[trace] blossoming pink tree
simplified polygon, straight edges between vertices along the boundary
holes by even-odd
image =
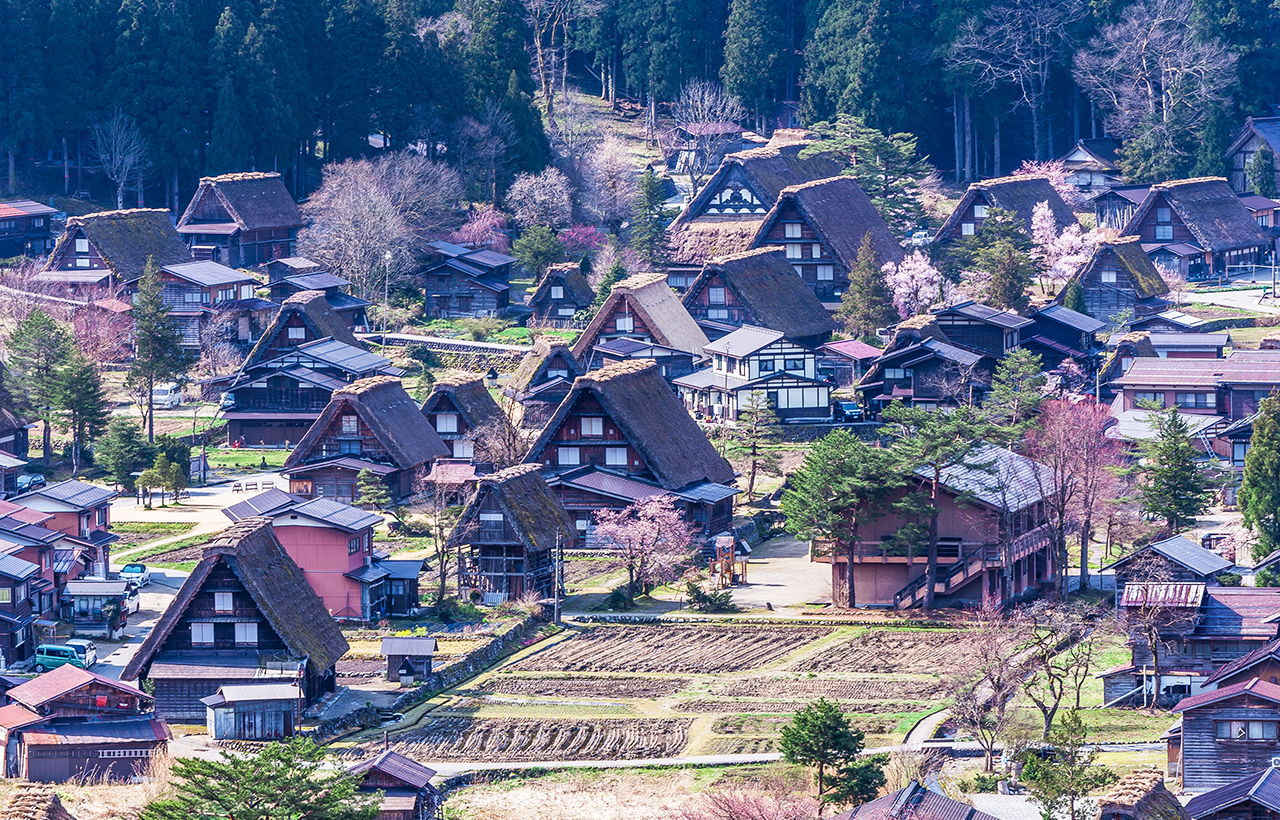
[[[500,253],[507,253],[510,249],[510,240],[507,217],[490,205],[472,212],[463,226],[449,235],[449,241],[481,248],[488,248]]]
[[[931,264],[926,256],[919,251],[914,251],[899,264],[890,262],[882,267],[886,282],[893,294],[893,300],[901,318],[905,319],[913,315],[924,313],[934,307],[951,301],[954,295],[954,286]]]
[[[595,536],[599,545],[615,552],[615,566],[626,570],[628,576],[627,595],[631,600],[661,584],[677,580],[693,560],[693,554],[698,538],[691,525],[682,517],[674,496],[663,495],[641,499],[623,510],[598,512]]]
[[[1041,279],[1042,294],[1054,295],[1060,287],[1064,286],[1088,260],[1096,247],[1099,237],[1096,231],[1085,233],[1078,224],[1070,224],[1059,233],[1053,213],[1047,201],[1038,203],[1033,208],[1031,224],[1034,256],[1041,261],[1044,272]]]

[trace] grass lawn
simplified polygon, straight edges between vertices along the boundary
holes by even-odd
[[[165,535],[175,535],[183,533],[193,528],[194,524],[182,522],[127,522],[117,523],[113,522],[110,528],[112,532],[120,534],[142,534]]]
[[[282,449],[249,449],[219,448],[208,452],[208,457],[211,468],[241,470],[252,472],[264,469],[281,469],[290,451]],[[267,466],[263,467],[264,460]]]
[[[189,572],[194,569],[198,562],[196,561],[184,561],[182,562],[153,564],[152,566],[172,569],[180,571]]]
[[[1280,328],[1272,327],[1250,327],[1248,328],[1234,328],[1228,331],[1232,346],[1237,349],[1258,349],[1262,339],[1270,335],[1280,334]]]

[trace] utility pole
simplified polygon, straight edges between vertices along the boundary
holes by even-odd
[[[556,548],[554,591],[554,624],[561,625],[562,620],[562,595],[563,573],[563,533],[557,531]]]

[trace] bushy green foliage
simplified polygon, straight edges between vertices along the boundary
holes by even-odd
[[[1237,587],[1242,585],[1242,577],[1239,573],[1223,572],[1216,576],[1216,580],[1220,586],[1227,587]]]
[[[718,613],[736,612],[740,609],[732,600],[732,590],[710,591],[704,591],[700,585],[692,580],[686,583],[686,594],[689,607],[699,612]]]

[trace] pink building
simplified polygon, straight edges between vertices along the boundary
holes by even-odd
[[[109,532],[111,503],[119,494],[105,487],[72,479],[36,489],[10,500],[30,509],[51,514],[53,518],[42,525],[85,542],[91,547],[84,554],[86,566],[93,574],[105,577],[109,567],[110,545],[119,537]]]
[[[373,549],[373,528],[384,520],[379,515],[328,499],[309,499],[272,489],[223,510],[224,514],[234,522],[254,515],[271,518],[274,533],[290,557],[302,570],[305,577],[332,616],[340,619],[375,620],[383,617],[407,615],[418,602],[417,583],[422,560],[388,560],[386,553],[375,553]]]

